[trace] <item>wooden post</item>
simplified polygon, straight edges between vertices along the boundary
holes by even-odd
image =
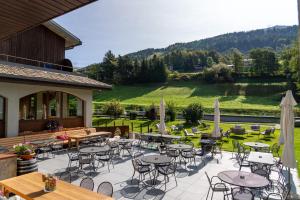
[[[133,133],[134,127],[133,126],[133,122],[131,122],[131,127]]]
[[[116,125],[114,120],[114,122],[114,128]]]
[[[122,120],[122,126],[124,126],[124,120]]]
[[[150,128],[148,123],[148,134],[150,132]]]
[[[105,124],[107,128],[107,120],[105,123]]]
[[[140,133],[142,133],[142,123],[140,126]]]

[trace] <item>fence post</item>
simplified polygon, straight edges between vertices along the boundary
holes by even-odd
[[[147,127],[148,127],[148,134],[150,132],[149,125],[149,123]]]
[[[106,120],[105,125],[107,128],[107,122]]]
[[[131,127],[133,133],[134,128],[133,127],[133,122],[131,122]]]
[[[114,128],[116,125],[115,124],[115,120],[114,123]]]
[[[140,126],[140,132],[142,135],[142,123]]]
[[[122,126],[124,126],[124,120],[122,120]]]

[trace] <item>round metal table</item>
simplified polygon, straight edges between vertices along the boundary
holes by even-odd
[[[168,147],[179,150],[191,149],[194,148],[190,145],[184,144],[170,144],[172,145],[168,145]]]
[[[244,145],[248,146],[255,149],[264,148],[269,148],[269,145],[264,143],[256,142],[245,142]]]
[[[146,163],[155,164],[153,165],[162,164],[166,164],[171,162],[171,159],[169,157],[162,155],[147,155],[149,156],[145,156],[141,158],[142,161]]]
[[[86,147],[79,149],[79,152],[82,153],[88,153],[95,154],[101,152],[105,152],[110,150],[110,147],[107,145],[103,146],[94,146]]]
[[[229,184],[242,187],[251,188],[260,188],[268,186],[270,183],[265,177],[252,173],[248,172],[233,170],[227,170],[229,171],[225,171],[218,173],[218,178],[223,181]]]
[[[136,140],[134,139],[126,139],[122,138],[116,141],[121,145],[123,145],[134,142]]]

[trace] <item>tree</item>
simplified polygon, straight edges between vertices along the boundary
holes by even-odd
[[[211,58],[213,57],[207,57],[207,67],[212,67],[214,63],[213,59]]]
[[[234,49],[232,50],[232,54],[231,56],[232,62],[234,66],[234,71],[237,73],[241,72],[240,71],[240,69],[243,65],[243,55],[238,49]]]
[[[264,75],[262,74],[268,75],[273,74],[278,71],[279,64],[278,63],[275,52],[272,49],[268,48],[261,48],[259,49],[254,49],[250,51],[250,58],[254,59],[253,60],[253,68],[255,73],[259,75]]]
[[[105,55],[105,56],[102,63],[101,64],[101,69],[102,67],[101,73],[102,71],[103,75],[105,78],[104,80],[108,82],[113,82],[114,72],[116,70],[118,63],[117,65],[117,60],[114,54],[109,50]]]

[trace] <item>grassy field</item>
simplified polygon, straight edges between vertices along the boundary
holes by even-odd
[[[99,93],[95,93],[94,98],[94,104],[103,103],[111,100],[112,99],[119,99],[123,105],[143,105],[141,106],[149,105],[153,103],[158,105],[161,97],[163,96],[166,101],[174,101],[177,107],[183,107],[191,103],[200,102],[205,108],[212,109],[214,100],[218,98],[220,102],[221,109],[223,109],[223,113],[227,111],[234,110],[238,112],[238,110],[246,110],[250,114],[252,110],[260,111],[261,115],[279,111],[279,105],[281,98],[281,94],[285,89],[285,83],[247,83],[225,84],[204,84],[199,82],[187,81],[181,81],[177,82],[171,82],[164,84],[156,84],[120,86],[116,86],[110,91],[104,91]]]
[[[155,124],[159,123],[159,121],[137,120],[130,120],[116,119],[118,120],[99,118],[94,118],[94,125],[98,125],[103,126],[107,124],[108,126],[119,125],[128,125],[131,131],[131,125],[133,122],[133,132],[140,132],[141,124],[143,127],[142,132],[148,132],[148,125],[154,131],[156,131]],[[274,135],[267,137],[263,137],[256,133],[250,133],[242,136],[233,134],[228,138],[224,138],[223,150],[232,151],[232,140],[234,139],[238,140],[242,143],[248,141],[258,141],[272,145],[273,144],[278,142],[279,130],[276,130]],[[300,161],[300,147],[299,149],[300,143],[300,128],[295,128],[295,142],[296,160]],[[169,127],[174,124],[174,125],[183,124],[185,128],[191,131],[191,125],[187,125],[182,121],[178,120],[174,122],[167,122],[167,127]],[[195,146],[199,147],[199,141],[200,135],[196,135],[198,136],[186,138],[192,141],[195,145]],[[234,123],[221,123],[221,127],[225,131],[229,129],[234,126]],[[211,133],[213,126],[213,122],[207,121],[206,123],[210,125],[209,129],[204,130],[200,128],[198,129],[207,133]],[[246,123],[242,123],[242,126],[246,128],[246,130],[250,130],[250,125],[252,124]],[[273,124],[262,124],[262,131],[266,128],[275,125]],[[298,164],[298,174],[300,178],[300,162]],[[176,134],[179,135],[184,136],[183,132]],[[171,133],[174,134],[176,133]]]

